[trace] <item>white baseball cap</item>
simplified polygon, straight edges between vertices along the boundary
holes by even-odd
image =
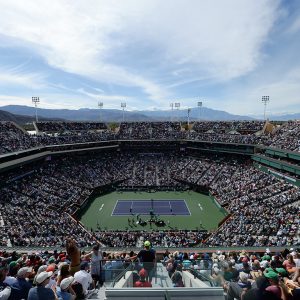
[[[32,268],[27,267],[23,267],[19,269],[17,273],[18,278],[19,277],[23,277],[26,273],[30,273],[32,272]]]
[[[35,279],[36,283],[40,284],[44,282],[46,279],[50,278],[53,274],[52,270],[51,272],[42,271],[44,272],[39,273],[36,277]]]
[[[74,277],[70,276],[71,277],[68,277],[62,280],[60,286],[61,290],[66,290],[74,280]]]

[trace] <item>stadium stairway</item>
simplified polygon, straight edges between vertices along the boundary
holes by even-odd
[[[87,299],[92,299],[105,300],[106,298],[105,292],[106,288],[104,286],[100,288],[97,294],[93,294],[88,297]]]
[[[152,287],[155,288],[161,287],[165,288],[169,288],[173,287],[172,282],[169,276],[165,266],[162,265],[162,263],[157,263],[157,266],[156,273],[152,280]]]
[[[148,299],[158,300],[167,299],[172,300],[170,299],[178,300],[176,299],[193,300],[199,299],[208,300],[224,300],[224,293],[222,288],[213,287],[209,288],[207,284],[197,279],[191,274],[189,272],[185,272],[184,276],[185,288],[174,288],[171,280],[165,267],[162,263],[158,263],[156,272],[152,280],[152,288],[146,288],[140,289],[132,287],[132,272],[126,272],[127,276],[123,278],[113,287],[104,285],[98,292],[98,293],[91,296],[87,299],[98,299],[104,300],[108,299],[111,300],[140,299],[144,300]],[[127,286],[129,285],[131,280],[131,285]]]

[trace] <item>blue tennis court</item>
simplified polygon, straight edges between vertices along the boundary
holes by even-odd
[[[191,215],[189,210],[186,204],[185,200],[154,200],[148,199],[150,200],[118,200],[116,204],[112,213],[112,216],[123,216],[135,214],[148,215],[152,212],[156,215],[168,215],[187,216]]]

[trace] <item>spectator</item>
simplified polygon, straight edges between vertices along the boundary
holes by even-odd
[[[172,275],[171,278],[173,285],[173,287],[184,287],[183,279],[181,270],[181,266],[179,265],[178,265],[175,271]]]
[[[142,262],[143,266],[143,267],[147,272],[147,280],[149,277],[149,281],[151,281],[155,267],[156,259],[156,255],[155,250],[151,248],[151,244],[149,241],[145,241],[144,244],[144,249],[140,251],[137,255],[137,258]]]
[[[74,274],[74,280],[82,285],[84,295],[87,296],[87,295],[92,293],[96,291],[94,290],[96,289],[90,290],[90,287],[93,282],[92,276],[88,272],[90,269],[88,262],[84,261],[81,263],[80,270]]]
[[[95,289],[98,285],[101,286],[103,285],[102,270],[102,263],[103,255],[99,245],[98,243],[97,245],[93,246],[93,251],[86,255],[85,254],[85,259],[90,259],[91,261],[91,275],[94,281],[94,287]]]
[[[134,283],[134,287],[152,287],[152,283],[150,282],[145,279],[149,277],[148,273],[146,269],[142,268],[139,272],[140,279]]]
[[[76,298],[76,294],[73,289],[72,286],[73,280],[74,282],[74,277],[71,276],[62,280],[60,286],[57,287],[57,295],[59,299],[64,300],[75,300]]]
[[[55,291],[55,285],[51,288],[46,288],[50,281],[50,279],[53,274],[53,272],[49,272],[43,271],[36,276],[35,281],[37,285],[36,287],[32,287],[29,291],[28,298],[28,300],[56,300],[57,298]]]
[[[9,299],[9,298],[11,294],[11,290],[10,286],[6,283],[4,282],[6,277],[6,271],[5,267],[1,267],[0,265],[0,298],[1,300],[5,300]]]
[[[19,269],[17,273],[17,281],[11,285],[12,291],[12,293],[14,300],[18,300],[27,299],[30,288],[31,290],[32,285],[28,280],[28,279],[32,272],[32,268],[24,267],[23,267]]]

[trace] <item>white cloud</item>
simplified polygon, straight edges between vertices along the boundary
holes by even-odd
[[[10,1],[0,0],[0,34],[19,40],[20,44],[36,51],[53,67],[110,84],[137,87],[152,100],[158,104],[172,96],[172,88],[178,86],[173,81],[175,76],[177,82],[191,82],[198,78],[212,78],[223,81],[242,76],[255,68],[260,59],[261,49],[276,19],[279,0],[244,1],[238,0],[199,1],[195,0],[186,1],[180,0],[128,0],[124,1],[110,0],[70,1],[56,0],[48,1],[44,0]],[[151,72],[128,63],[136,60],[141,66],[147,59],[151,66]],[[165,86],[159,81],[162,76],[171,84]],[[181,69],[189,71],[180,73],[175,71]],[[123,62],[119,62],[119,55],[123,58]],[[153,53],[153,49],[159,50]]]
[[[26,96],[21,97],[17,96],[5,95],[0,95],[0,106],[11,105],[24,105],[31,106],[32,104],[31,96],[26,97]]]
[[[261,78],[252,82],[247,86],[237,87],[233,90],[227,92],[226,96],[217,99],[215,98],[209,99],[209,103],[205,101],[205,106],[222,109],[235,114],[250,115],[263,115],[264,106],[261,100],[263,95],[266,95],[270,97],[270,101],[267,106],[267,114],[290,113],[295,113],[300,111],[300,88],[299,84],[300,78],[300,67],[295,67],[285,73],[282,73],[280,77],[266,78],[260,81]]]
[[[46,87],[45,78],[44,74],[40,73],[22,72],[18,72],[14,71],[12,72],[9,70],[4,69],[0,69],[0,86],[4,86],[6,87],[11,85],[12,86],[20,86],[31,89],[39,89],[44,88]]]
[[[300,20],[299,18],[295,18],[297,19],[294,19],[292,23],[289,28],[288,27],[287,33],[292,34],[294,34],[298,32],[299,30],[300,32]]]

